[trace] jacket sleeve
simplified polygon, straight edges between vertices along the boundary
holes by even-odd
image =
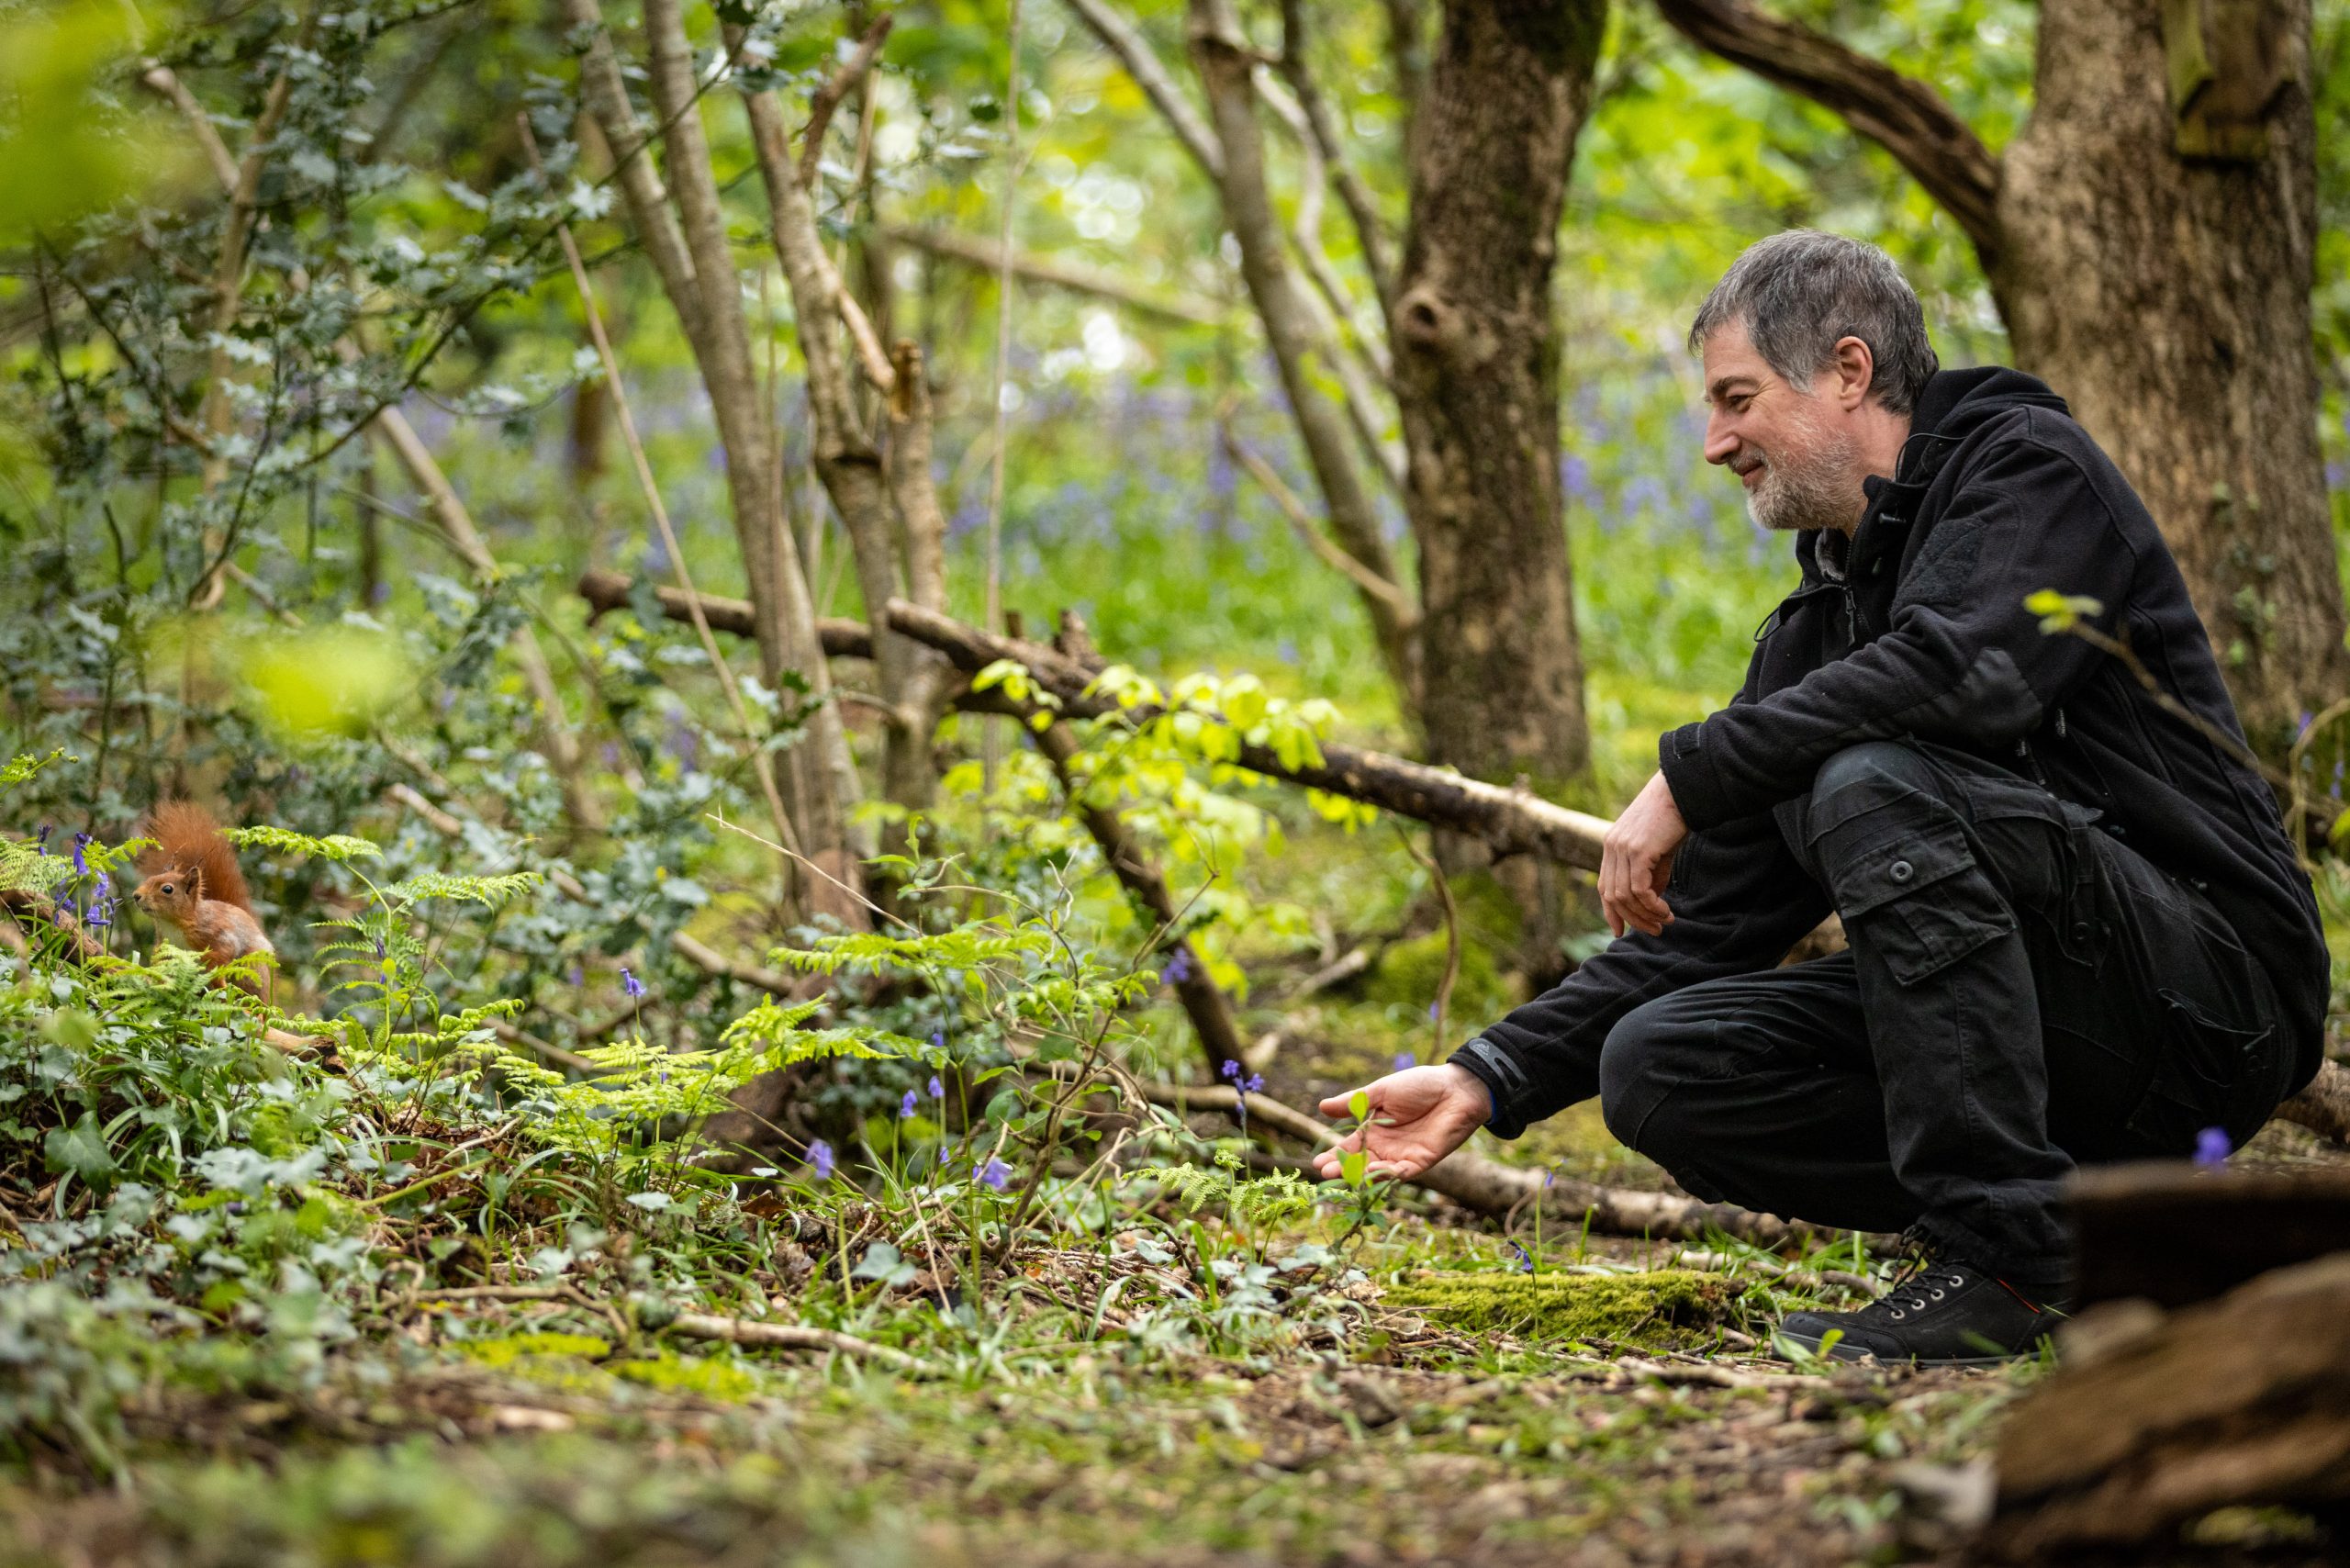
[[[1772,817],[1765,812],[1695,834],[1677,856],[1667,897],[1675,917],[1657,937],[1631,932],[1586,962],[1553,990],[1516,1009],[1468,1042],[1450,1059],[1483,1080],[1493,1098],[1490,1129],[1503,1137],[1516,1137],[1528,1125],[1596,1094],[1601,1048],[1615,1023],[1640,1003],[1700,981],[1771,967],[1829,912],[1828,896],[1790,854]]]
[[[2044,713],[2086,680],[2104,655],[2078,636],[2045,633],[2022,601],[2040,588],[2093,597],[2105,607],[2093,623],[2109,633],[2117,625],[2137,566],[2098,489],[2073,454],[2025,435],[1999,442],[1973,464],[1907,575],[1882,635],[1761,700],[1735,705],[1662,737],[1659,761],[1679,811],[1694,830],[1745,817],[1807,792],[1820,764],[1839,750],[1864,741],[1910,734],[1983,748],[2011,745],[2038,728]]]

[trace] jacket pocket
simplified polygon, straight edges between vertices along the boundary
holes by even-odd
[[[1855,855],[1841,869],[1837,890],[1839,910],[1852,931],[1885,961],[1897,981],[1906,986],[1925,980],[2015,928],[2014,917],[1983,872],[1959,823],[1951,820],[1893,835]]]

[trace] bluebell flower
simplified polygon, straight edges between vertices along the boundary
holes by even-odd
[[[1179,946],[1173,950],[1169,960],[1162,969],[1160,976],[1162,983],[1178,986],[1194,977],[1196,969],[1188,948]]]
[[[928,1081],[927,1092],[933,1100],[943,1101],[946,1091],[940,1077],[934,1073]]]
[[[1514,1266],[1514,1271],[1532,1274],[1536,1268],[1534,1260],[1527,1249],[1515,1239],[1511,1239],[1508,1244],[1516,1255],[1518,1260]]]
[[[825,1140],[816,1139],[808,1148],[808,1164],[818,1181],[827,1181],[832,1178],[835,1168],[835,1157],[833,1148]]]
[[[1004,1192],[1009,1182],[1010,1170],[1000,1158],[990,1155],[983,1163],[974,1165],[974,1181],[997,1192]]]
[[[1404,1070],[1417,1065],[1416,1058],[1413,1052],[1406,1050],[1396,1052],[1393,1061],[1393,1070],[1399,1071]]]
[[[934,1030],[930,1038],[934,1047],[943,1050],[946,1046],[946,1038],[944,1030]]]
[[[1228,1080],[1237,1080],[1242,1070],[1242,1064],[1236,1059],[1226,1058],[1219,1067],[1220,1075]]]
[[[2198,1166],[2209,1168],[2223,1165],[2232,1152],[2231,1140],[2222,1127],[2208,1126],[2198,1134],[2193,1159]]]
[[[909,1119],[916,1115],[917,1097],[914,1091],[909,1089],[904,1092],[900,1104],[899,1113],[901,1119]]]
[[[93,836],[86,832],[77,832],[74,836],[72,856],[77,876],[88,876],[88,869],[85,856],[85,850]]]
[[[645,989],[627,967],[623,967],[621,972],[625,993],[632,999],[639,999],[644,994]]]
[[[47,840],[51,830],[51,825],[45,823],[39,826],[35,838],[35,847],[38,855],[45,856],[49,854],[47,847]]]
[[[1432,1022],[1438,1019],[1438,1003],[1432,1001],[1427,1007],[1427,1017]]]

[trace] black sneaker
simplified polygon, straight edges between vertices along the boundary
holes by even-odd
[[[1962,1261],[1923,1259],[1902,1271],[1879,1299],[1852,1313],[1798,1312],[1784,1319],[1774,1334],[1774,1344],[1784,1357],[1791,1348],[1844,1361],[1874,1361],[1930,1366],[1988,1366],[2033,1354],[2065,1315],[2055,1306]],[[1822,1350],[1831,1331],[1840,1336]]]

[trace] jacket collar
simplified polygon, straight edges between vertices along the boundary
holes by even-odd
[[[1898,551],[1924,499],[1950,457],[1984,420],[2023,404],[2051,408],[2059,413],[2067,411],[2064,400],[2033,376],[1998,365],[1938,372],[1929,379],[1913,409],[1910,432],[1897,457],[1893,476],[1871,475],[1863,480],[1867,507],[1843,556],[1846,575],[1856,577],[1884,554]],[[1797,554],[1807,585],[1820,579],[1818,540],[1808,533],[1798,540]]]

